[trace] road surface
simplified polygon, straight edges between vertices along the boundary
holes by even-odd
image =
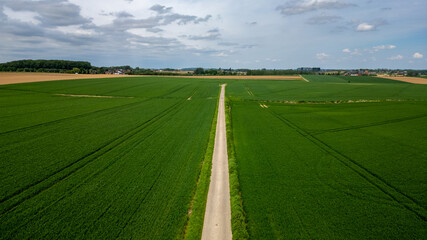
[[[202,240],[223,240],[232,239],[231,224],[230,192],[229,189],[229,174],[228,163],[227,146],[225,116],[224,96],[225,94],[225,84],[221,85],[221,90],[218,108],[218,113],[216,131],[215,142],[212,163],[211,179],[209,189],[203,228],[202,235]]]

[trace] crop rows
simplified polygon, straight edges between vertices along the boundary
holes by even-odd
[[[134,78],[96,79],[18,84],[0,86],[0,181],[0,239],[94,238],[101,239],[126,238],[149,239],[200,238],[210,171],[219,83],[227,82],[227,123],[233,238],[272,239],[284,238],[293,239],[376,239],[380,238],[423,239],[427,234],[426,169],[427,149],[427,86],[411,84],[380,78],[309,75],[304,77],[309,81],[247,80],[160,78]]]
[[[91,238],[109,239],[114,238],[169,239],[183,236],[188,217],[188,210],[195,191],[202,162],[204,158],[217,99],[218,85],[211,82],[197,83],[193,81],[162,78],[127,78],[121,79],[76,80],[1,86],[0,91],[0,104],[10,110],[1,113],[0,146],[1,165],[0,174],[2,184],[0,188],[0,231],[2,239]],[[58,93],[80,95],[96,95],[126,97],[133,98],[80,98],[54,95]]]
[[[427,165],[427,127],[424,123],[427,118],[427,98],[425,86],[385,81],[374,78],[352,77],[349,84],[346,77],[306,76],[311,82],[237,81],[229,84],[228,98],[232,123],[233,139],[243,205],[250,237],[254,239],[275,239],[279,238],[298,239],[334,239],[422,239],[426,237],[427,199],[425,194]],[[349,99],[376,99],[381,101],[350,103],[340,101]],[[308,104],[288,103],[295,100],[304,102],[315,101],[322,104]],[[387,99],[399,99],[403,101],[384,101]],[[248,89],[253,93],[249,96]]]

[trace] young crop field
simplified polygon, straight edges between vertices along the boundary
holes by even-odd
[[[183,237],[202,165],[207,147],[218,98],[219,84],[212,80],[196,81],[192,79],[156,78],[126,78],[61,81],[6,85],[0,86],[0,165],[0,239],[92,239],[134,238],[139,239],[171,239]]]
[[[220,83],[227,83],[226,98],[227,143],[230,174],[231,222],[233,239],[426,239],[427,232],[427,86],[381,78],[308,75],[301,78],[284,80],[167,78],[149,77],[68,80],[4,85],[0,87],[0,223],[0,239],[49,239],[53,238],[102,239],[200,239],[202,232],[213,150]]]
[[[259,239],[425,239],[427,235],[427,140],[427,86],[406,83],[387,79],[368,77],[303,76],[310,82],[296,81],[236,81],[228,83],[228,101],[231,133],[234,149],[243,208],[250,238]]]

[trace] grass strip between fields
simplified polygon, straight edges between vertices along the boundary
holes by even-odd
[[[225,111],[226,125],[227,145],[229,165],[229,174],[230,190],[231,212],[232,239],[249,239],[249,235],[247,229],[246,214],[243,208],[243,205],[237,168],[238,168],[236,159],[235,154],[233,133],[232,129],[231,110],[230,100],[226,96],[225,101]]]
[[[184,231],[184,235],[181,239],[197,240],[201,239],[202,232],[203,228],[206,205],[208,194],[210,182],[211,173],[212,165],[212,160],[215,142],[216,131],[219,101],[220,91],[219,91],[217,99],[218,99],[214,116],[212,121],[208,143],[203,162],[202,162],[198,181],[194,196],[189,208],[188,221],[186,227]]]

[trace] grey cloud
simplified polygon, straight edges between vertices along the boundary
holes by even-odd
[[[1,3],[0,6],[0,19],[2,22],[7,20],[7,16],[8,15],[4,14]]]
[[[198,18],[193,22],[196,24],[200,23],[201,22],[206,22],[213,16],[209,15],[207,15],[203,18]]]
[[[21,22],[19,21],[7,21],[7,22],[0,25],[0,31],[4,34],[6,33],[22,37],[35,37],[44,36],[45,30],[42,28],[33,24]]]
[[[88,35],[80,35],[68,33],[64,33],[56,31],[50,31],[46,33],[46,37],[47,37],[52,40],[54,40],[58,42],[61,42],[76,46],[83,46],[87,45],[87,46],[100,43],[104,41],[103,40],[96,36]]]
[[[116,31],[125,31],[129,29],[136,28],[146,28],[146,29],[150,28],[154,28],[164,24],[161,24],[161,18],[157,17],[150,17],[152,18],[143,19],[123,18],[116,18],[113,22],[112,24],[100,26],[101,29],[106,29]]]
[[[191,40],[208,40],[210,41],[219,39],[221,35],[218,29],[212,29],[208,31],[207,32],[206,34],[198,35],[188,35],[190,36],[184,35],[180,37],[185,37]]]
[[[174,13],[171,8],[167,8],[154,16],[140,19],[136,18],[127,12],[100,13],[100,14],[115,17],[111,24],[103,25],[95,25],[91,19],[83,18],[80,14],[80,7],[64,1],[45,0],[36,2],[27,0],[23,1],[0,1],[0,18],[2,22],[0,26],[0,46],[8,46],[7,51],[12,56],[17,56],[18,52],[29,53],[27,57],[38,55],[40,49],[48,49],[53,52],[63,54],[68,51],[71,55],[77,49],[84,50],[89,55],[108,49],[108,54],[128,52],[130,54],[137,52],[178,54],[187,51],[193,47],[182,44],[177,38],[165,38],[157,36],[149,37],[143,37],[126,31],[133,28],[142,28],[149,32],[156,33],[163,31],[160,27],[171,24],[196,24],[208,21],[211,15],[203,17]],[[37,13],[40,24],[10,19],[4,14],[2,4],[15,11],[29,11]],[[195,39],[204,37],[206,40],[219,38],[220,34],[218,29],[211,29],[203,36],[191,36]],[[74,32],[65,32],[57,30],[56,26],[75,26],[78,30]],[[36,55],[32,52],[22,49],[37,49]]]
[[[339,16],[327,15],[319,15],[321,16],[316,16],[309,18],[306,22],[307,24],[314,25],[320,25],[337,22],[339,20],[343,18]]]
[[[166,7],[158,4],[154,5],[149,9],[156,12],[159,14],[165,14],[171,12],[172,8],[173,7],[167,7]]]
[[[64,43],[76,46],[80,46],[89,45],[93,43],[98,43],[102,41],[102,39],[98,39],[98,37],[94,35],[87,35],[67,33],[42,27],[42,26],[15,20],[9,20],[0,26],[0,30],[4,35],[13,36],[14,45],[18,46],[22,43],[31,44],[46,44],[53,41],[56,42]]]
[[[211,15],[208,15],[202,18],[192,15],[186,15],[174,13],[170,13],[172,8],[167,8],[163,6],[159,5],[153,5],[150,9],[155,11],[159,14],[157,16],[141,19],[130,18],[128,13],[122,12],[121,17],[116,16],[116,18],[111,25],[100,26],[103,28],[112,29],[116,30],[123,31],[134,28],[154,29],[156,30],[149,30],[152,32],[159,32],[158,27],[168,25],[174,23],[181,25],[185,25],[191,23],[197,24],[201,22],[207,22],[211,17]]]
[[[146,30],[149,32],[156,33],[164,31],[162,29],[158,28],[150,28]]]
[[[166,15],[162,16],[161,20],[161,24],[163,25],[167,25],[171,23],[176,22],[181,25],[184,25],[191,22],[195,22],[197,19],[197,17],[195,16],[190,15],[174,14],[169,14],[171,15]]]
[[[255,47],[259,45],[256,44],[244,44],[246,45],[241,45],[240,48],[246,49],[250,49]]]
[[[125,11],[120,11],[122,12],[110,12],[108,13],[102,12],[98,15],[107,16],[114,16],[118,18],[127,18],[134,17],[133,15]]]
[[[129,40],[134,43],[141,44],[148,44],[153,47],[165,47],[169,46],[178,45],[180,44],[177,40],[173,38],[153,37],[143,37],[134,35],[134,36],[129,37]]]
[[[36,19],[40,21],[43,25],[48,26],[66,26],[84,24],[92,21],[80,15],[80,7],[74,4],[61,0],[57,1],[51,0],[44,0],[42,1],[9,1],[5,2],[5,6],[15,11],[28,11],[37,13]]]
[[[233,47],[234,49],[238,48],[241,49],[248,49],[258,46],[255,44],[244,44],[242,45],[238,43],[228,42],[221,42],[217,44],[220,46],[229,47]]]
[[[219,39],[220,35],[221,34],[209,34],[207,35],[203,35],[191,36],[187,37],[191,40],[215,40]]]
[[[336,0],[311,0],[309,1],[292,1],[287,3],[283,5],[279,5],[276,9],[277,10],[283,15],[287,16],[290,15],[296,15],[318,10],[339,9],[345,8],[353,6],[357,6],[354,4],[343,2]]]
[[[226,42],[222,42],[218,43],[218,45],[223,46],[235,46],[240,45],[238,43]]]
[[[116,16],[119,18],[123,18],[134,17],[133,15],[127,12],[123,11],[116,13],[115,17]]]

